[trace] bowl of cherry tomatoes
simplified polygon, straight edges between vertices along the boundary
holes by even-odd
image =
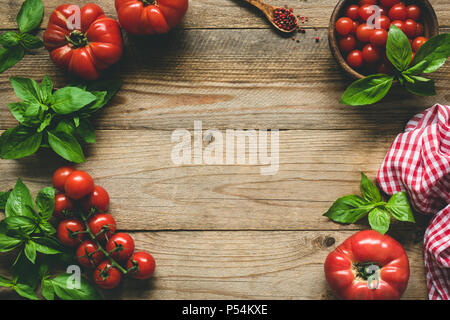
[[[333,55],[338,63],[348,75],[355,79],[360,79],[371,74],[380,73],[393,74],[394,68],[386,56],[386,43],[389,29],[392,24],[401,29],[409,38],[413,52],[413,57],[418,48],[430,38],[439,33],[439,26],[435,12],[428,0],[413,0],[409,1],[391,0],[340,0],[334,10],[330,20],[329,30],[329,44]]]

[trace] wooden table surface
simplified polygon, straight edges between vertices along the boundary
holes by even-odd
[[[448,103],[450,96],[450,64],[434,74],[438,95],[430,98],[414,97],[396,88],[382,103],[368,107],[349,107],[337,103],[349,82],[331,56],[327,40],[328,20],[337,0],[290,0],[296,14],[309,17],[306,34],[296,34],[297,43],[274,32],[259,13],[240,0],[192,0],[184,24],[166,36],[139,39],[125,36],[124,58],[110,70],[108,76],[122,79],[125,85],[110,104],[99,113],[95,122],[99,142],[87,149],[87,162],[77,167],[89,171],[100,185],[108,190],[112,198],[110,212],[115,218],[120,229],[132,232],[137,248],[151,252],[157,261],[157,270],[153,279],[142,283],[128,281],[119,289],[105,294],[110,299],[333,299],[324,278],[323,263],[328,253],[357,230],[369,228],[367,221],[347,226],[334,223],[322,215],[337,197],[359,192],[359,179],[361,170],[373,179],[392,141],[414,114],[436,103]],[[277,175],[261,175],[259,165],[174,165],[171,159],[171,133],[178,128],[193,129],[194,120],[202,120],[203,129],[280,129],[280,166]],[[7,102],[17,101],[8,80],[9,76],[26,76],[40,81],[47,73],[60,87],[67,82],[65,75],[52,64],[45,49],[40,49],[0,76],[0,131],[13,126],[17,123],[8,111]],[[63,162],[50,152],[40,152],[32,157],[15,161],[0,160],[0,190],[9,189],[19,176],[31,187],[33,194],[51,182],[51,174]],[[411,262],[411,277],[404,299],[427,299],[422,244],[425,221],[417,225],[395,224],[389,233],[404,245]],[[0,0],[0,27],[2,32],[16,28],[15,20],[21,1]],[[450,32],[450,0],[430,0],[437,14],[442,32]],[[45,0],[44,29],[51,12],[61,0]],[[112,0],[96,0],[110,16],[116,16]],[[272,0],[273,5],[284,5],[286,1]],[[90,2],[78,0],[72,3],[82,4]]]

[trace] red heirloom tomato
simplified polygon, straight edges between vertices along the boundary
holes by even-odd
[[[116,222],[114,218],[109,214],[103,213],[99,213],[90,218],[88,222],[88,226],[91,232],[96,236],[97,240],[102,241],[107,237],[108,239],[116,230]]]
[[[132,254],[134,252],[135,246],[133,238],[129,235],[125,233],[117,233],[111,237],[108,241],[106,245],[106,249],[111,255],[115,259],[120,261],[124,261],[128,259]]]
[[[122,54],[122,39],[119,24],[114,19],[106,17],[103,11],[98,5],[90,3],[80,8],[76,5],[65,4],[61,5],[51,14],[48,26],[44,34],[44,44],[50,53],[50,57],[56,65],[84,79],[91,80],[97,79],[101,70],[105,69],[119,60]]]
[[[96,284],[100,287],[104,289],[112,289],[118,286],[122,278],[122,274],[117,268],[112,266],[110,262],[106,260],[99,264],[94,272],[93,277]]]
[[[78,262],[83,266],[89,268],[94,267],[100,263],[104,258],[104,254],[100,251],[98,251],[98,247],[94,241],[88,240],[84,240],[77,249],[76,254]]]
[[[150,278],[153,274],[155,270],[156,265],[153,256],[148,253],[144,252],[135,252],[130,258],[127,262],[127,269],[133,268],[130,272],[131,276],[137,279],[143,280]]]
[[[92,192],[94,188],[94,182],[91,176],[87,173],[83,171],[78,170],[71,173],[67,178],[65,182],[65,192],[71,199],[79,200]]]
[[[68,176],[74,171],[75,171],[75,168],[71,167],[59,167],[61,168],[57,169],[53,175],[52,180],[53,186],[60,191],[64,191],[64,186]]]
[[[180,23],[186,13],[188,6],[188,0],[115,0],[115,5],[119,21],[122,27],[131,34],[139,35],[150,34],[161,34],[169,32],[174,27]]]
[[[365,230],[357,233],[347,239],[332,252],[327,256],[324,267],[326,279],[330,287],[337,297],[348,300],[389,300],[400,299],[407,286],[410,272],[408,258],[402,246],[395,240],[389,236],[380,234],[379,232],[372,230]]]
[[[82,222],[76,219],[69,219],[67,220],[62,220],[58,226],[57,233],[58,238],[63,245],[70,246],[75,246],[83,240],[84,234],[81,232],[85,232],[85,228]]]
[[[89,214],[93,207],[102,212],[104,212],[108,209],[110,198],[108,193],[103,187],[95,185],[93,190],[84,201],[83,204],[84,210]]]

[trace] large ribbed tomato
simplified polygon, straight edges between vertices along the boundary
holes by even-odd
[[[81,8],[77,5],[63,4],[56,8],[51,15],[48,26],[44,34],[44,39],[45,47],[49,50],[51,58],[56,65],[84,79],[91,80],[97,79],[101,70],[105,69],[119,60],[122,54],[122,38],[119,25],[117,21],[111,18],[106,17],[102,9],[98,5],[90,3]]]
[[[389,300],[400,299],[407,286],[410,272],[408,258],[402,246],[395,240],[389,236],[380,234],[379,232],[372,230],[365,230],[357,233],[347,239],[332,252],[327,256],[324,267],[326,279],[330,287],[336,296],[342,299],[351,300]]]
[[[115,0],[115,5],[119,21],[121,25],[128,33],[137,35],[152,34],[161,34],[169,32],[174,27],[179,24],[185,15],[188,8],[188,0]]]

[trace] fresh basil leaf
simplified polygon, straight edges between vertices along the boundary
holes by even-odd
[[[80,282],[80,286],[77,290],[76,286],[69,282],[73,279],[71,279],[71,274],[63,273],[50,280],[54,289],[54,291],[58,297],[64,300],[100,300],[101,297],[94,286],[90,284],[87,280],[81,277]]]
[[[92,91],[94,92],[90,92],[97,97],[96,101],[83,108],[80,110],[80,114],[84,117],[90,116],[91,114],[95,112],[101,108],[106,104],[105,100],[107,95],[107,91]]]
[[[25,126],[29,127],[33,127],[37,125],[41,124],[39,117],[40,112],[41,114],[41,105],[37,102],[31,102],[25,101],[27,102],[21,102],[9,103],[8,106],[12,114],[16,119],[20,123]]]
[[[36,223],[32,218],[25,216],[11,216],[4,219],[8,232],[9,231],[21,230],[23,232],[27,234],[30,234],[34,232],[36,228]]]
[[[13,47],[5,48],[4,47],[0,48],[0,73],[2,73],[13,66],[21,60],[24,56],[25,52],[23,47],[19,45]]]
[[[3,287],[12,287],[14,283],[13,282],[13,281],[7,278],[0,275],[0,286]]]
[[[19,30],[23,33],[29,32],[37,28],[40,24],[43,18],[44,11],[44,7],[42,1],[43,0],[25,0],[21,7],[17,16],[17,23],[19,27]]]
[[[49,76],[47,75],[46,75],[41,82],[41,99],[44,104],[49,104],[52,96],[53,88],[53,83]]]
[[[32,197],[29,190],[26,185],[22,182],[20,178],[17,181],[15,186],[7,200],[5,211],[5,217],[20,216],[26,216],[32,219],[34,218],[34,213],[29,209],[34,205]]]
[[[415,65],[409,68],[402,73],[403,76],[407,75],[411,76],[412,75],[417,75],[422,73],[428,68],[429,64],[429,62],[425,60],[423,60],[421,61]],[[402,83],[401,83],[402,85],[404,84]],[[445,58],[444,61],[445,63]]]
[[[80,123],[80,117],[78,116],[74,116],[73,118],[73,122],[75,126],[76,129],[79,125]]]
[[[22,284],[21,283],[14,285],[13,288],[19,295],[28,299],[35,300],[39,300],[38,296],[37,295],[32,287],[26,284]]]
[[[40,88],[38,84],[33,80],[28,78],[12,77],[11,76],[10,80],[16,96],[25,101],[35,102],[40,103]]]
[[[389,200],[386,207],[391,213],[394,218],[400,221],[406,221],[410,222],[415,223],[415,221],[412,210],[409,203],[406,192],[400,192],[393,195]]]
[[[412,54],[412,50],[411,45],[407,36],[403,32],[403,31],[394,25],[391,24],[388,35],[386,46],[386,55],[390,62],[401,72],[407,69],[411,62]]]
[[[350,223],[354,223],[368,213],[374,206],[374,204],[369,203],[364,199],[359,196],[355,195],[347,195],[336,200],[327,212],[323,215],[328,217],[332,220],[336,222],[349,224]]]
[[[379,232],[383,235],[388,231],[390,223],[390,216],[388,211],[382,208],[378,207],[370,211],[370,212],[368,216],[369,223],[372,229],[373,229]]]
[[[54,291],[53,286],[51,280],[43,279],[41,283],[41,293],[43,297],[47,300],[54,300]]]
[[[393,81],[393,77],[383,74],[374,74],[358,80],[354,82],[347,88],[342,97],[340,103],[352,106],[355,106],[371,104],[377,102],[383,98],[388,92],[391,86]]]
[[[0,141],[0,157],[4,159],[17,159],[21,158],[26,157],[33,154],[38,150],[42,140],[42,133],[37,133],[35,129],[26,127],[19,124],[17,127],[6,130],[1,136]]]
[[[39,133],[43,131],[50,125],[53,118],[53,114],[49,113],[47,113],[41,123],[37,131]]]
[[[40,252],[48,254],[54,254],[61,253],[64,249],[62,245],[56,240],[51,237],[45,236],[47,237],[34,237],[33,240],[36,244],[37,246],[37,250]],[[51,252],[53,253],[47,253],[43,251]]]
[[[77,111],[96,100],[96,96],[89,92],[76,87],[66,87],[56,91],[53,95],[52,100],[51,108],[58,114],[64,115],[72,113]]]
[[[436,35],[425,42],[419,49],[416,53],[412,63],[413,67],[409,69],[413,69],[415,66],[417,70],[421,70],[412,74],[426,73],[430,73],[435,71],[441,67],[445,63],[446,59],[450,56],[450,34],[446,33],[444,34]],[[420,69],[416,67],[419,63],[423,63]]]
[[[75,127],[73,123],[74,122],[67,118],[65,118],[61,120],[60,121],[57,125],[53,131],[58,132],[64,132],[70,135],[73,135],[75,131]]]
[[[23,240],[12,237],[10,237],[2,233],[0,233],[0,252],[5,253],[3,252],[8,252],[16,248],[22,244]]]
[[[89,113],[92,113],[96,111],[106,105],[115,95],[120,89],[123,83],[121,80],[110,79],[110,80],[97,81],[90,84],[87,88],[87,90],[95,94],[98,98],[94,105],[87,106],[85,110]],[[106,95],[102,96],[105,91]]]
[[[79,126],[75,129],[75,133],[83,142],[88,143],[92,143],[90,144],[96,143],[96,135],[95,130],[92,124],[89,119],[83,118],[80,121]]]
[[[39,228],[46,233],[50,235],[54,234],[56,233],[56,229],[52,226],[52,224],[47,221],[41,221],[39,225]]]
[[[417,76],[410,76],[410,77],[413,81],[414,82],[409,82],[409,81],[405,83],[405,86],[408,91],[414,94],[421,96],[432,96],[436,95],[434,80],[421,77]]]
[[[0,210],[5,210],[7,200],[11,192],[12,191],[7,191],[9,192],[0,192]]]
[[[6,32],[0,36],[0,44],[7,48],[15,46],[19,44],[19,40],[20,38],[18,32],[8,31]]]
[[[361,173],[361,178],[360,187],[363,198],[370,202],[379,202],[382,200],[381,195],[378,189],[374,183],[363,173]]]
[[[36,49],[43,47],[44,45],[43,41],[37,37],[33,35],[26,33],[25,33],[20,36],[20,43],[24,48],[29,50]]]
[[[48,131],[48,140],[51,147],[55,152],[65,159],[77,163],[81,163],[85,161],[84,155],[81,147],[79,143],[74,136],[62,131],[58,132],[57,130],[52,132]]]
[[[43,219],[47,220],[51,218],[53,214],[55,203],[55,189],[52,187],[47,187],[39,191],[36,198],[36,205],[41,214]]]
[[[61,253],[61,251],[54,249],[45,245],[43,245],[33,242],[35,245],[36,251],[41,253],[49,255],[53,255]]]
[[[36,258],[36,245],[34,242],[30,240],[31,241],[27,241],[26,246],[25,244],[24,252],[29,261],[33,263],[34,265]]]
[[[26,256],[22,249],[15,260],[11,269],[11,273],[13,276],[15,282],[18,283],[26,284],[32,288],[35,289],[40,281],[39,274],[39,264],[33,264]]]

